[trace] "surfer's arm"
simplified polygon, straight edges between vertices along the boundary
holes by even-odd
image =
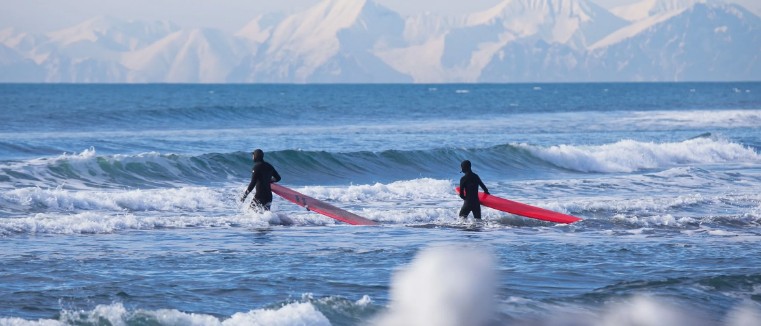
[[[281,177],[275,169],[273,167],[273,174],[271,182],[273,183],[278,182],[281,180]]]
[[[479,186],[483,189],[485,194],[489,194],[489,192],[487,188],[480,178],[479,176],[478,180]]]
[[[255,170],[252,174],[252,177],[250,182],[246,190],[241,198],[241,202],[245,201],[246,198],[248,194],[252,191],[255,186],[256,182],[256,174]]]

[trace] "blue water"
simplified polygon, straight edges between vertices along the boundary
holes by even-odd
[[[761,325],[761,83],[739,83],[432,85],[0,85],[0,325],[684,325]],[[351,227],[276,198],[271,212],[257,214],[238,201],[250,177],[252,149],[261,147],[283,178],[281,184],[378,222],[381,226]],[[460,200],[453,191],[462,159],[469,159],[493,194],[584,218],[581,222],[561,226],[484,208],[485,223],[458,220]]]

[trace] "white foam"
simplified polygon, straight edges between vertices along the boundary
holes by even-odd
[[[281,326],[300,325],[330,326],[329,320],[310,303],[293,303],[284,305],[277,309],[257,309],[246,312],[236,313],[227,319],[221,320],[211,315],[188,313],[170,309],[162,309],[153,311],[143,310],[129,311],[120,303],[115,303],[108,305],[98,305],[91,311],[62,311],[61,321],[45,320],[38,323],[16,319],[0,319],[0,325],[5,325],[7,321],[11,325],[58,325],[86,323],[91,324],[101,324],[104,319],[111,325],[129,325],[131,320],[136,319],[141,320],[146,318],[154,320],[160,325],[199,325],[222,326],[253,325]]]
[[[25,319],[15,317],[11,318],[4,318],[0,317],[0,326],[65,326],[66,324],[56,320],[46,320],[42,319],[34,321],[30,320],[23,320]]]
[[[358,306],[367,306],[373,302],[371,298],[367,295],[365,295],[360,299],[355,302],[355,304]]]
[[[90,147],[90,148],[84,150],[78,154],[72,153],[63,153],[55,159],[60,160],[68,160],[72,161],[83,160],[88,160],[93,158],[96,157],[96,151],[94,147]]]
[[[133,229],[170,228],[241,225],[254,227],[280,225],[339,225],[343,223],[304,209],[276,196],[271,212],[257,213],[238,201],[241,191],[239,183],[220,188],[192,187],[137,190],[85,190],[26,188],[0,192],[0,202],[11,216],[0,219],[0,234],[35,233],[73,234],[82,233],[109,233]],[[641,226],[689,227],[706,222],[734,222],[752,225],[761,223],[761,194],[717,191],[715,195],[701,190],[708,183],[716,188],[717,180],[700,175],[702,170],[689,168],[674,168],[653,174],[616,176],[613,181],[605,178],[599,186],[589,180],[538,180],[490,186],[496,195],[552,210],[576,215],[580,212],[595,212],[599,218]],[[317,186],[295,187],[296,190],[382,224],[450,224],[459,222],[457,214],[462,201],[454,193],[452,181],[425,178],[380,184],[323,187]],[[640,192],[639,185],[658,180],[663,183],[672,178],[679,178],[678,183],[693,182],[692,190],[676,193],[657,193],[650,195],[629,196],[630,191]],[[482,211],[484,218],[505,227],[527,219],[485,207]],[[604,187],[607,182],[613,182],[626,191],[590,198],[579,194],[590,188]],[[686,213],[685,208],[691,208],[694,213]],[[547,189],[561,189],[556,193]],[[705,209],[694,212],[695,207]],[[728,181],[734,185],[738,180]]]
[[[754,221],[761,224],[761,199],[758,199],[754,202],[758,203],[758,205],[750,210],[742,216],[743,219],[747,221]]]
[[[287,225],[296,223],[306,225],[311,223],[302,220],[297,222],[290,220],[288,216],[281,216],[277,213],[269,212],[258,213],[247,210],[244,214],[237,215],[215,216],[194,215],[190,216],[141,216],[131,213],[118,214],[99,212],[87,212],[67,214],[47,213],[39,213],[29,217],[17,218],[0,218],[0,235],[21,234],[101,234],[112,233],[124,230],[143,230],[169,228],[238,226],[243,227],[266,227],[272,225]]]
[[[434,208],[426,207],[387,209],[364,208],[359,214],[372,220],[381,222],[383,224],[446,224],[459,222],[458,215],[457,216],[459,207],[452,206],[449,208]],[[483,212],[484,219],[489,219],[494,216]]]
[[[216,189],[201,187],[194,187],[172,188],[142,190],[138,189],[125,191],[69,190],[58,187],[53,189],[33,188],[23,188],[7,191],[0,194],[3,200],[12,204],[29,207],[71,211],[81,210],[148,211],[187,211],[223,209],[230,201],[230,194]]]
[[[734,308],[727,316],[725,320],[725,325],[730,326],[738,326],[757,325],[761,325],[761,312],[758,308],[757,309],[758,305],[754,306],[752,302],[746,302],[741,305]]]
[[[343,202],[389,201],[400,200],[422,200],[437,199],[446,194],[454,194],[454,189],[450,180],[440,180],[428,178],[422,178],[411,180],[399,181],[388,184],[376,183],[372,185],[352,185],[347,188],[314,186],[299,188],[298,191],[310,196],[323,200]]]
[[[486,325],[492,318],[495,311],[494,291],[496,276],[494,258],[482,250],[456,246],[446,246],[442,247],[431,247],[421,251],[408,267],[396,273],[393,277],[390,296],[390,310],[378,318],[378,325],[437,325],[442,326],[453,325]]]
[[[486,251],[450,245],[423,249],[416,256],[410,265],[395,273],[392,280],[389,309],[376,317],[370,324],[383,326],[430,325],[478,325],[505,324],[505,320],[497,322],[495,312],[496,304],[495,289],[497,285],[495,259]],[[542,312],[537,319],[535,303],[530,301],[532,308],[527,311],[523,309],[509,321],[514,324],[547,325],[641,326],[702,325],[724,325],[728,326],[759,325],[761,318],[759,311],[753,303],[740,305],[730,311],[721,323],[712,323],[699,311],[685,310],[679,303],[648,295],[639,295],[629,298],[614,298],[612,302],[602,307],[555,305],[538,303]],[[503,303],[515,308],[525,304],[528,300],[507,295]],[[521,320],[524,313],[528,320]]]
[[[256,310],[245,313],[236,313],[229,319],[225,321],[221,324],[227,326],[242,325],[257,325],[278,326],[301,325],[330,326],[331,324],[327,318],[310,303],[292,303],[275,310],[271,309],[264,309]]]
[[[665,168],[679,165],[698,164],[735,163],[761,163],[761,156],[752,149],[724,140],[717,140],[706,138],[697,138],[682,142],[672,143],[663,143],[643,142],[632,140],[624,140],[611,144],[595,146],[584,146],[562,145],[544,148],[525,144],[518,145],[540,158],[560,167],[583,172],[632,172],[645,169]]]
[[[240,185],[231,185],[225,188],[191,187],[140,190],[84,190],[29,188],[14,189],[0,193],[0,202],[6,205],[18,215],[0,219],[0,234],[35,233],[69,234],[112,233],[120,230],[238,225],[255,227],[274,225],[332,225],[341,223],[313,212],[307,211],[276,196],[271,212],[256,213],[238,201],[241,192]],[[357,185],[346,187],[305,187],[296,189],[316,198],[377,221],[396,223],[432,223],[456,219],[456,210],[459,200],[454,194],[449,180],[418,179],[387,184]],[[411,205],[399,206],[400,201]]]
[[[702,325],[703,323],[698,318],[699,314],[688,314],[675,306],[651,297],[639,296],[624,302],[611,305],[608,309],[595,324],[602,326],[661,326],[684,325]]]
[[[296,189],[296,190],[314,198],[325,201],[372,220],[387,223],[429,223],[450,222],[456,219],[457,212],[454,207],[460,202],[454,193],[453,186],[450,180],[440,180],[428,178],[421,178],[384,184],[378,183],[370,185],[352,185],[348,187],[333,187],[311,186]],[[400,207],[400,201],[406,204]]]
[[[248,203],[240,203],[238,199],[242,191],[239,184],[228,188],[186,187],[178,188],[119,190],[72,190],[59,187],[54,189],[24,188],[0,192],[0,203],[7,206],[10,217],[0,219],[0,235],[20,233],[51,233],[55,234],[108,233],[133,229],[174,228],[208,226],[224,226],[235,225],[257,227],[276,225],[318,225],[335,224],[334,220],[309,212],[278,198],[273,205],[273,212],[258,212],[248,209]]]
[[[546,303],[513,296],[506,296],[498,303],[512,310],[511,319],[498,321],[495,308],[498,302],[495,290],[497,283],[495,259],[492,255],[479,249],[448,245],[423,249],[416,256],[411,264],[395,273],[391,282],[390,304],[387,310],[365,322],[370,325],[443,325],[490,325],[495,324],[566,325],[621,326],[719,325],[730,326],[761,325],[761,312],[757,303],[750,300],[735,306],[724,316],[708,316],[699,310],[689,309],[690,304],[645,294],[628,297],[611,297],[604,306]],[[310,302],[314,299],[307,293],[300,302],[282,304],[275,308],[265,308],[236,313],[228,318],[220,318],[207,314],[189,313],[171,309],[146,310],[142,309],[127,310],[122,303],[98,305],[91,310],[62,310],[59,319],[27,320],[15,317],[0,317],[0,326],[52,326],[78,324],[96,324],[127,325],[136,322],[148,322],[160,325],[207,325],[211,326],[272,325],[276,326],[309,325],[326,326],[332,323]],[[368,296],[364,296],[354,305],[365,306],[372,302]]]
[[[613,199],[597,198],[593,200],[581,202],[577,202],[576,206],[585,210],[596,211],[603,210],[643,212],[662,212],[668,209],[673,208],[684,207],[699,204],[708,204],[718,202],[727,198],[721,197],[708,197],[698,194],[692,194],[688,195],[666,196],[661,197],[643,196],[638,196],[635,198],[617,198]]]
[[[729,236],[735,236],[739,235],[737,233],[724,230],[708,230],[707,232],[709,235],[726,237]]]

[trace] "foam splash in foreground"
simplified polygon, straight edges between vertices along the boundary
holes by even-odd
[[[385,326],[424,325],[454,326],[461,325],[488,325],[494,316],[495,310],[494,292],[496,281],[495,264],[492,256],[477,249],[458,247],[431,247],[420,252],[409,267],[397,273],[394,277],[390,294],[391,302],[389,311],[377,320],[377,324]]]
[[[371,324],[381,326],[432,325],[448,326],[469,325],[549,325],[638,326],[673,326],[677,325],[704,326],[732,326],[761,325],[761,314],[759,304],[752,302],[742,304],[721,317],[705,316],[702,312],[685,310],[681,305],[643,294],[629,298],[623,298],[600,308],[594,307],[577,307],[546,305],[544,309],[530,313],[535,316],[520,316],[497,309],[501,305],[511,305],[500,301],[495,291],[498,285],[495,258],[486,251],[474,248],[449,246],[427,248],[418,253],[411,264],[393,277],[388,310],[376,318]],[[721,320],[716,323],[709,320]]]
[[[707,316],[705,312],[689,309],[690,305],[642,294],[631,297],[613,297],[603,306],[534,302],[540,305],[528,311],[521,309],[515,310],[517,300],[513,297],[504,298],[497,290],[498,284],[496,258],[487,251],[473,247],[447,245],[427,248],[420,251],[410,264],[397,272],[391,281],[390,303],[386,310],[374,316],[373,300],[365,296],[355,302],[333,297],[315,299],[307,294],[299,300],[232,314],[228,317],[219,317],[206,314],[192,313],[169,309],[148,310],[127,308],[121,303],[98,305],[91,310],[63,310],[56,319],[29,320],[13,317],[0,319],[0,326],[59,325],[207,325],[211,326],[270,325],[282,326],[299,325],[322,326],[346,323],[327,318],[351,311],[357,313],[349,319],[365,321],[361,324],[380,326],[432,325],[441,326],[483,326],[500,325],[565,326],[575,325],[608,326],[738,326],[761,325],[761,305],[752,301],[742,303],[722,316]]]

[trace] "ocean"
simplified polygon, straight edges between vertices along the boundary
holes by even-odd
[[[659,325],[761,325],[761,82],[727,83],[456,84],[421,85],[173,85],[1,84],[0,94],[0,325]],[[379,226],[352,226],[306,210],[276,196],[271,212],[252,211],[239,200],[251,177],[251,151],[260,147],[282,177],[282,185],[377,222]],[[576,224],[556,224],[483,208],[483,223],[457,217],[462,202],[454,191],[464,159],[469,160],[492,194],[582,218]]]

